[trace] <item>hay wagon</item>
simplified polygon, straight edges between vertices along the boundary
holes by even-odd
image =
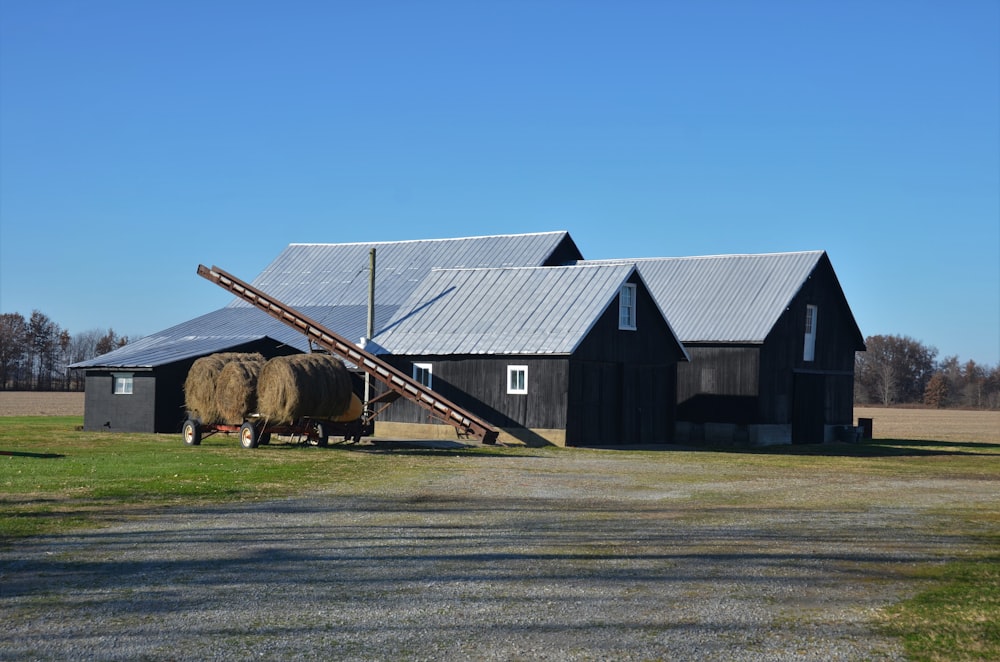
[[[272,435],[297,437],[304,443],[324,447],[328,445],[331,436],[342,436],[345,441],[359,442],[362,436],[370,436],[373,432],[373,422],[360,419],[344,422],[310,418],[304,418],[294,424],[275,425],[270,424],[258,417],[250,417],[241,424],[203,424],[192,418],[187,419],[182,426],[182,436],[187,445],[200,445],[203,438],[218,433],[238,433],[241,447],[250,449],[269,444]]]

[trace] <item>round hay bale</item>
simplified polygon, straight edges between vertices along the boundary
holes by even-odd
[[[263,366],[258,379],[258,412],[268,421],[279,424],[292,424],[305,417],[324,419],[331,419],[343,413],[349,407],[352,388],[350,373],[341,361],[329,355],[315,353],[277,357],[270,360]]]
[[[218,353],[199,358],[192,364],[184,384],[185,406],[192,416],[203,424],[210,424],[222,422],[222,417],[217,405],[216,396],[216,387],[219,373],[227,363],[249,356],[254,356],[263,361],[262,355],[258,354],[249,355],[245,353]]]
[[[232,424],[242,423],[248,415],[257,411],[257,383],[260,372],[266,362],[260,354],[247,354],[224,365],[218,374],[215,391],[216,407],[222,422]]]

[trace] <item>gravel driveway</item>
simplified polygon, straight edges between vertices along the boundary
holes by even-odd
[[[424,483],[365,495],[335,488],[306,498],[161,510],[133,517],[111,528],[28,539],[0,553],[0,659],[203,660],[215,659],[392,660],[902,660],[898,643],[882,638],[869,626],[875,611],[920,588],[903,571],[954,549],[955,541],[926,536],[927,527],[913,528],[914,517],[931,518],[935,490],[924,490],[920,504],[817,511],[789,504],[779,508],[712,507],[694,496],[725,488],[665,480],[657,486],[631,480],[629,470],[643,471],[643,456],[564,453],[545,457],[449,458],[449,470],[437,472]],[[871,485],[837,485],[866,501]],[[809,489],[808,477],[778,489]],[[936,499],[984,498],[943,492]],[[776,489],[750,482],[737,489]]]

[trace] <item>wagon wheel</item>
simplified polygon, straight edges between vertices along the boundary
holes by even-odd
[[[271,433],[265,431],[260,434],[258,441],[259,445],[269,445],[271,438]]]
[[[259,442],[259,435],[253,423],[249,422],[244,422],[239,430],[241,447],[249,449],[256,448]]]
[[[185,421],[182,428],[182,434],[185,444],[195,446],[200,445],[202,438],[200,427],[197,421],[196,421],[190,419]]]

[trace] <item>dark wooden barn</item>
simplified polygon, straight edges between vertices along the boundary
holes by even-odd
[[[828,441],[852,423],[854,353],[865,349],[862,337],[826,252],[600,261],[585,261],[567,232],[548,233],[359,244],[291,244],[251,283],[345,338],[356,339],[407,373],[428,380],[437,392],[524,441],[579,445],[673,441],[763,444]],[[87,371],[86,427],[175,433],[183,421],[183,382],[189,365],[199,356],[240,347],[263,347],[265,354],[311,350],[303,335],[244,302],[236,299],[226,307],[142,339],[103,357],[71,366]],[[454,434],[447,426],[430,426],[419,409],[400,400],[378,417],[377,435]],[[367,339],[369,257],[376,249],[374,337]]]
[[[758,445],[831,441],[853,422],[853,377],[855,352],[865,350],[864,341],[827,254],[822,251],[775,254],[637,260],[638,267],[690,355],[690,362],[678,367],[677,389],[677,441],[685,442],[748,443]]]
[[[398,324],[373,337],[383,358],[416,377],[447,398],[503,429],[504,434],[529,444],[606,445],[668,442],[673,438],[676,365],[687,356],[633,265],[433,271],[401,309]],[[379,420],[411,425],[432,423],[422,409],[405,402],[392,405]],[[379,422],[381,432],[392,426]],[[424,430],[423,435],[436,435],[434,430]]]

